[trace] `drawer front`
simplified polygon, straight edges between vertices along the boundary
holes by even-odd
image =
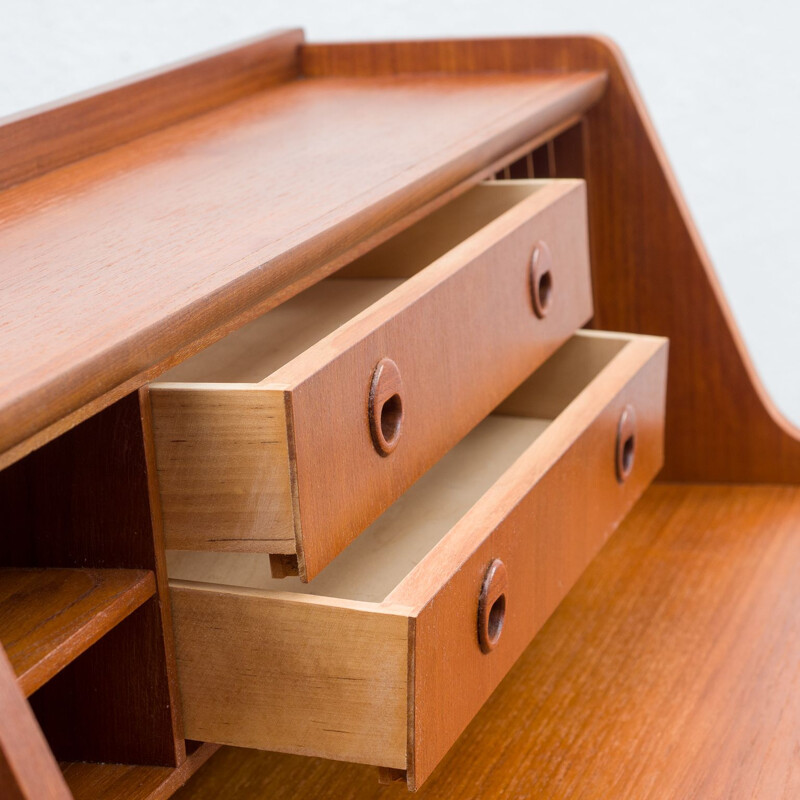
[[[549,356],[592,316],[584,184],[575,182],[569,186],[553,186],[552,200],[534,214],[522,207],[493,232],[497,239],[487,246],[457,248],[394,292],[377,314],[367,314],[351,328],[331,337],[330,350],[337,356],[314,366],[300,362],[284,374],[293,387],[290,393],[295,481],[297,487],[301,556],[310,579]],[[370,389],[377,365],[391,361],[402,418],[387,418],[390,439],[393,424],[399,424],[399,434],[388,452],[377,446],[370,424]],[[551,293],[546,315],[536,315],[531,290],[531,260],[537,242],[546,244]]]
[[[408,278],[392,291],[257,384],[165,383],[151,386],[156,452],[167,546],[174,549],[280,553],[272,568],[296,572],[309,581],[592,315],[585,187],[583,181],[540,182],[532,195],[524,183],[479,188],[500,215],[413,276],[377,273],[380,279]],[[402,273],[402,254],[393,253],[392,268]],[[500,213],[509,196],[525,198]]]
[[[614,374],[594,388],[602,410],[564,453],[558,445],[551,450],[544,438],[556,432],[552,427],[541,436],[539,452],[527,454],[475,512],[460,522],[461,530],[453,533],[388,600],[399,604],[415,602],[436,579],[437,568],[462,564],[447,582],[415,615],[412,637],[415,644],[410,693],[413,727],[408,780],[412,788],[420,785],[450,748],[659,470],[662,465],[666,359],[666,347],[642,366],[634,351],[622,352],[614,364]],[[489,569],[499,561],[504,567],[502,626],[496,644],[486,653],[475,631],[481,591]],[[634,409],[635,456],[629,476],[620,483],[616,462],[620,421]],[[623,436],[630,432],[623,421]]]
[[[571,402],[555,398],[556,418],[382,601],[368,602],[337,594],[336,598],[198,581],[199,573],[170,569],[179,677],[187,738],[348,760],[405,770],[410,789],[420,787],[658,471],[663,459],[663,430],[667,349],[663,339],[630,336],[630,340]],[[549,372],[547,362],[538,381],[529,381],[499,409],[515,416],[542,416],[544,388],[554,379],[568,386],[569,380]],[[605,339],[587,331],[573,338],[580,344]],[[591,361],[593,348],[580,348],[577,357]],[[217,571],[213,580],[233,580]],[[191,560],[205,554],[183,554]]]

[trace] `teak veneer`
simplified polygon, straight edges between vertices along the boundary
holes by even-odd
[[[800,765],[796,750],[800,712],[800,594],[797,589],[800,558],[800,490],[794,487],[656,485],[648,489],[417,795],[418,800],[466,800],[513,797],[549,800],[577,798],[709,798],[754,798],[794,800],[800,787]],[[404,785],[378,786],[373,769],[353,764],[225,747],[175,800],[214,800],[224,794],[242,800],[357,797],[361,800],[399,800],[409,797]]]
[[[11,187],[0,194],[0,236],[3,242],[6,286],[0,311],[5,324],[3,384],[0,388],[0,450],[6,463],[31,448],[20,445],[69,415],[85,416],[216,338],[344,264],[388,228],[508,153],[562,122],[582,114],[604,89],[602,73],[555,75],[286,80],[213,109]],[[388,140],[399,130],[407,132],[386,157]],[[20,148],[13,126],[0,139],[12,137]]]
[[[714,269],[623,54],[611,40],[593,35],[491,39],[309,44],[302,48],[302,73],[315,77],[329,77],[498,74],[522,74],[544,70],[600,70],[607,76],[606,90],[584,117],[583,155],[578,172],[562,172],[564,177],[585,177],[588,184],[595,314],[592,324],[598,328],[668,336],[672,343],[664,479],[683,481],[710,481],[800,483],[800,430],[775,407],[759,378],[721,288]]]
[[[487,179],[585,179],[592,271],[593,327],[670,337],[663,477],[674,481],[800,482],[800,432],[778,413],[760,384],[624,59],[611,43],[596,37],[317,44],[292,29],[0,123],[1,372],[0,379],[0,497],[6,529],[0,539],[0,574],[37,586],[0,650],[0,796],[11,800],[169,798],[218,748],[184,739],[188,730],[229,742],[208,706],[220,703],[204,673],[201,649],[223,604],[230,604],[230,657],[264,672],[272,654],[259,636],[281,613],[304,624],[318,613],[378,627],[396,660],[394,692],[368,722],[393,726],[387,739],[359,740],[358,759],[383,764],[382,780],[402,777],[430,798],[489,796],[797,796],[797,490],[790,487],[652,487],[571,593],[567,589],[641,490],[636,453],[627,483],[630,433],[648,421],[621,403],[597,440],[568,407],[551,425],[522,419],[534,453],[549,453],[564,414],[579,426],[563,435],[575,443],[535,481],[514,465],[488,491],[500,504],[476,503],[408,573],[362,569],[349,547],[322,569],[349,539],[346,535],[299,581],[296,577],[297,539],[272,554],[256,555],[249,579],[232,566],[241,553],[171,554],[222,583],[167,584],[165,538],[175,544],[174,511],[158,480],[158,391],[146,385],[170,368],[189,369],[192,356],[237,333],[338,272],[357,306],[361,281],[375,282],[378,304],[423,282],[397,244],[419,224],[418,259],[437,241],[432,216]],[[373,768],[224,747],[182,796],[388,796],[406,791],[400,785],[377,787]],[[365,420],[408,385],[404,365],[381,353],[380,369],[364,385],[364,441],[389,464],[403,443]],[[524,588],[534,616],[515,622],[518,566],[502,550],[507,544],[523,549],[545,576]],[[230,684],[222,687],[255,721],[247,733],[299,753],[278,740],[279,702],[246,708]],[[525,521],[525,508],[544,520],[566,513],[575,549]],[[298,642],[285,661],[311,659],[304,626],[278,629],[275,640]],[[527,297],[532,317],[546,322],[548,285],[535,280]],[[475,607],[462,619],[437,599],[463,590]],[[291,705],[315,684],[277,672]],[[530,275],[540,276],[554,253],[530,241]],[[347,660],[347,649],[318,618],[312,634]],[[352,758],[335,727],[324,732],[328,755]],[[187,716],[184,726],[172,623],[176,615]],[[253,663],[235,634],[248,618],[254,626]],[[457,658],[467,690],[438,671],[448,658]],[[601,489],[607,515],[594,520],[583,502]],[[99,582],[69,610],[74,584],[90,575]],[[579,492],[602,448],[603,478]],[[496,607],[503,598],[510,623],[497,639]],[[522,394],[502,408],[512,419],[531,400]],[[488,390],[497,401],[513,388],[509,375]],[[657,469],[662,450],[645,449],[648,476]],[[461,436],[480,420],[458,412]],[[336,590],[338,561],[354,571]],[[443,649],[437,634],[470,643]],[[538,627],[541,631],[513,669],[511,664]],[[566,566],[560,584],[548,558]],[[438,561],[451,543],[453,564]],[[530,490],[513,508],[504,501]]]
[[[17,675],[20,686],[27,696],[32,693],[155,593],[155,582],[152,573],[138,570],[18,569],[0,569],[0,640]]]
[[[216,745],[206,743],[196,747],[178,768],[121,764],[74,762],[60,764],[64,778],[74,800],[145,800],[165,800],[173,795],[178,788],[218,750]]]

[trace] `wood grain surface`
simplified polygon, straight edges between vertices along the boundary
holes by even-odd
[[[161,126],[202,111],[192,68],[167,86],[184,93],[174,112],[142,103],[143,114],[87,126],[88,139],[73,138],[76,106],[49,115],[54,128],[19,119],[0,131],[0,142],[19,146],[26,124],[51,150],[43,169],[74,159],[94,136],[96,150],[151,129],[155,133],[6,190],[0,197],[3,239],[13,251],[11,328],[15,343],[0,396],[0,462],[6,465],[210,341],[313,282],[446,193],[465,189],[488,164],[501,164],[548,131],[561,134],[530,157],[542,174],[588,178],[597,324],[672,337],[666,475],[683,480],[799,481],[800,436],[773,407],[759,382],[624,60],[614,46],[596,37],[471,41],[304,46],[301,68],[313,79],[259,92],[158,132]],[[798,490],[775,487],[654,487],[563,603],[421,791],[433,797],[796,797],[800,791],[796,753],[798,658]],[[3,565],[155,568],[161,598],[165,598],[158,505],[140,501],[155,488],[135,472],[145,458],[124,424],[103,415],[88,437],[71,435],[47,454],[3,474],[0,492],[14,527],[27,533],[0,541]],[[239,240],[253,259],[233,266],[217,286],[201,273],[196,297],[180,281],[202,268],[233,264],[232,253],[186,198],[196,192],[190,165],[202,162],[211,182],[229,167],[232,151],[256,158],[257,146],[241,148],[242,120],[255,139],[274,121],[325,109],[328,98],[343,112],[319,169],[309,170],[302,139],[292,141],[301,154],[271,166],[272,183],[290,192],[292,176],[310,174],[322,182],[312,188],[324,201],[276,254],[266,254],[250,228],[262,195],[241,193]],[[70,765],[88,794],[166,796],[197,765],[175,741],[178,721],[169,692],[169,614],[152,598],[59,674],[50,687],[62,702],[72,669],[79,688],[121,656],[156,678],[144,693],[163,703],[155,740],[138,747],[141,721],[107,713],[84,743],[110,729],[119,754],[181,761],[183,766],[157,774],[140,767]],[[182,795],[186,797],[400,796],[402,786],[377,787],[374,769],[226,748]],[[0,668],[0,727],[0,794],[13,798],[69,797],[6,659]],[[126,240],[138,258],[145,238],[155,262],[173,264],[173,244],[195,239],[194,219],[207,237],[197,252],[176,256],[183,268],[153,305],[137,306],[138,288],[155,275],[116,255]],[[115,228],[140,193],[164,182],[168,189],[159,232],[135,213]],[[258,59],[279,53],[268,82],[294,71],[295,49],[247,50],[240,78],[258,80]],[[363,202],[347,207],[334,180],[364,167]],[[85,465],[81,447],[110,433],[127,466],[121,472],[92,447]],[[379,125],[362,125],[357,110],[374,106],[372,91],[380,94],[387,134],[378,153]],[[90,716],[134,680],[122,669],[88,705]],[[224,58],[209,103],[227,103],[238,90]],[[473,125],[466,107],[479,107],[485,125],[475,139],[457,137]],[[407,120],[421,109],[425,142],[409,138]],[[571,127],[603,92],[599,73],[608,73],[608,92],[577,128]],[[30,501],[46,487],[55,491],[43,514]],[[150,410],[122,404],[128,424]],[[95,514],[82,487],[91,485],[102,502]],[[367,163],[347,162],[354,141]],[[97,226],[77,227],[69,207]],[[124,648],[134,641],[144,644],[146,659]],[[53,727],[53,742],[70,733],[64,722]],[[119,488],[132,479],[134,503]],[[115,97],[137,97],[136,84]],[[125,701],[142,710],[134,690]],[[67,486],[48,477],[70,474]],[[298,220],[290,202],[284,219]],[[64,218],[61,233],[50,212]]]
[[[58,743],[55,754],[63,760],[90,760],[102,751],[104,761],[176,766],[185,758],[176,693],[164,556],[157,502],[151,506],[155,470],[147,467],[149,433],[146,410],[135,393],[121,400],[0,473],[0,495],[6,527],[15,535],[0,537],[0,565],[7,567],[77,568],[149,570],[154,573],[158,592],[31,696],[51,744]],[[69,708],[80,709],[80,713],[68,714]]]
[[[57,763],[54,759],[39,726],[18,685],[14,671],[2,647],[0,647],[0,796],[5,800],[72,800]]]
[[[427,77],[296,81],[272,87],[6,190],[0,197],[3,272],[4,368],[0,397],[0,453],[82,408],[84,416],[109,401],[87,406],[110,392],[128,391],[223,333],[335,269],[353,248],[543,131],[584,110],[603,92],[604,78],[595,72],[572,75]],[[24,447],[5,457],[6,462],[23,454]]]
[[[266,555],[256,554],[167,551],[170,578],[299,594],[381,603],[447,533],[537,439],[553,420],[504,415],[490,415],[429,470],[311,582],[303,583],[298,580],[282,580],[270,572]]]
[[[796,751],[800,722],[800,591],[800,489],[783,487],[657,485],[649,489],[418,794],[422,800],[503,797],[661,800],[667,798],[794,800],[800,790],[800,765]],[[379,786],[374,768],[224,747],[175,800],[205,800],[229,795],[237,800],[356,797],[360,800],[408,797],[404,785]]]
[[[17,676],[20,687],[28,696],[155,593],[155,583],[152,573],[142,570],[13,569],[0,568],[0,639]]]
[[[74,800],[166,800],[185,783],[187,779],[209,759],[218,749],[218,745],[192,743],[197,745],[178,768],[122,764],[75,762],[65,762],[60,765],[66,782]]]
[[[327,339],[274,373],[269,380],[291,386],[291,407],[301,540],[299,549],[301,573],[312,579],[322,568],[564,342],[591,317],[591,293],[582,183],[548,183],[448,252]],[[403,382],[403,429],[395,450],[386,458],[375,451],[368,425],[368,393],[373,370],[382,357],[395,361]],[[540,240],[548,241],[553,254],[554,300],[549,314],[542,320],[535,315],[530,293],[529,263],[535,244]],[[513,187],[477,187],[492,193]]]
[[[553,423],[448,535],[386,599],[387,603],[406,604],[419,610],[414,629],[413,734],[408,779],[410,789],[421,786],[551,614],[662,466],[667,347],[663,340],[646,337],[626,344],[587,388],[566,406]],[[476,634],[476,611],[485,571],[494,558],[502,559],[508,571],[508,588],[502,636],[489,656],[480,651]],[[615,467],[616,430],[619,416],[627,405],[635,407],[639,421],[635,466],[624,486],[617,483]],[[539,379],[536,374],[520,390],[524,400],[511,399],[518,409],[524,402],[528,414],[539,417],[554,374],[580,373],[574,359],[557,360],[553,371]],[[453,575],[445,585],[440,582],[445,566]]]
[[[303,40],[302,30],[289,30],[264,36],[175,64],[39,108],[35,108],[0,120],[0,190],[118,145],[273,85],[296,77],[299,69],[299,48]]]
[[[296,552],[295,515],[290,477],[289,434],[284,391],[268,390],[244,384],[151,384],[149,394],[153,415],[153,440],[166,547],[172,549],[260,552],[291,554]]]
[[[295,535],[300,576],[310,581],[430,466],[471,429],[591,316],[591,290],[583,183],[577,181],[523,182],[478,186],[435,214],[437,236],[431,236],[428,219],[399,236],[407,252],[422,251],[405,259],[419,270],[398,287],[387,281],[385,296],[264,377],[260,385],[246,385],[154,383],[151,388],[156,437],[155,442],[168,547],[286,553],[289,536]],[[396,447],[387,458],[375,450],[369,422],[369,390],[375,365],[389,357],[399,368],[402,381],[403,428]],[[249,379],[255,378],[246,354],[262,347],[268,356],[277,348],[266,319],[254,336],[249,329],[234,334],[240,352],[223,340],[173,373],[199,376],[203,363],[209,362],[209,381],[218,376],[220,356],[227,353]],[[336,307],[346,296],[351,279],[325,281],[312,288],[316,304],[293,297],[285,314],[269,312],[303,330],[339,313],[316,311],[319,304]],[[538,241],[547,241],[552,256],[553,304],[543,320],[534,313],[530,285],[530,256]],[[359,274],[395,272],[400,244],[390,240],[366,265],[355,264]],[[274,358],[249,358],[264,367]],[[354,291],[369,282],[354,283]]]
[[[185,731],[190,738],[306,754],[319,754],[358,762],[404,768],[406,760],[408,673],[408,617],[402,610],[380,609],[367,604],[301,595],[263,598],[257,591],[174,580],[171,590]]]
[[[800,478],[800,431],[783,417],[769,398],[755,370],[699,234],[622,53],[607,38],[555,37],[305,45],[302,50],[302,70],[308,76],[410,76],[417,74],[525,73],[532,70],[606,70],[609,88],[585,116],[585,159],[573,159],[573,169],[559,174],[588,179],[596,328],[667,335],[671,342],[664,478],[687,481],[798,482]],[[574,143],[561,150],[576,153]]]
[[[273,580],[253,568],[246,554],[175,553],[170,565],[180,685],[187,736],[218,742],[337,758],[408,771],[409,787],[421,785],[657,472],[662,462],[667,346],[663,339],[581,332],[545,364],[541,381],[536,373],[510,402],[517,413],[534,419],[489,418],[411,489],[429,483],[440,499],[435,525],[420,544],[413,520],[391,522],[410,509],[390,510],[389,524],[366,531],[356,543],[361,557],[333,564],[315,581]],[[508,569],[508,603],[502,637],[488,656],[478,642],[478,603],[486,568],[493,558],[502,558]],[[638,419],[635,468],[623,485],[617,481],[615,462],[617,426],[620,414],[629,404],[636,408]],[[459,480],[459,470],[472,459],[478,474],[491,462],[498,473],[488,487]],[[520,455],[524,440],[509,450],[509,438],[520,439],[522,429],[535,438]],[[375,603],[360,601],[364,581],[374,586]],[[557,414],[543,430],[540,417],[545,407]],[[409,507],[426,500],[417,491]],[[465,507],[453,522],[451,508]],[[398,578],[396,564],[408,565]],[[557,410],[552,395],[564,403]]]

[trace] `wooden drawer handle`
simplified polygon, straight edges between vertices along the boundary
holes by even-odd
[[[535,246],[531,257],[530,268],[531,292],[533,307],[537,317],[544,318],[552,305],[553,297],[552,255],[548,245],[543,241],[539,241]]]
[[[395,449],[400,438],[404,413],[402,396],[403,386],[401,375],[395,362],[388,358],[383,358],[376,366],[373,372],[369,395],[368,410],[370,430],[374,446],[380,455],[387,456]]]
[[[507,602],[507,572],[504,563],[498,559],[494,559],[490,564],[485,575],[478,602],[478,639],[482,652],[489,653],[494,649],[500,638],[503,628]]]
[[[636,415],[632,405],[627,405],[621,413],[617,429],[615,463],[617,480],[622,483],[626,480],[632,471],[635,459],[636,437]]]

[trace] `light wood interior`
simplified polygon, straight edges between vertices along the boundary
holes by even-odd
[[[356,260],[338,272],[336,277],[361,278],[409,278],[510,209],[546,186],[550,181],[536,180],[509,180],[505,181],[488,181],[478,185]]]
[[[357,260],[331,278],[319,282],[162,375],[158,383],[181,382],[229,382],[256,383],[267,380],[272,373],[322,340],[401,284],[510,209],[545,186],[546,181],[493,181],[477,186]]]
[[[304,584],[296,577],[274,579],[270,577],[269,556],[260,554],[180,551],[168,551],[168,567],[171,578],[376,602],[380,603],[548,425],[548,420],[493,415],[482,423],[421,478],[312,581]]]
[[[495,410],[496,414],[554,419],[621,350],[632,339],[629,334],[603,331],[583,330],[572,337]]]
[[[314,345],[402,283],[402,280],[359,280],[347,281],[328,279],[314,285],[272,310],[218,341],[205,350],[163,374],[157,383],[184,382],[258,383],[300,354]]]
[[[407,575],[514,462],[538,438],[556,416],[583,390],[629,341],[625,335],[582,331],[575,335],[499,408],[440,460],[310,583],[304,584],[297,578],[271,579],[267,554],[167,551],[169,578],[260,589],[306,594],[381,603],[397,584]]]

